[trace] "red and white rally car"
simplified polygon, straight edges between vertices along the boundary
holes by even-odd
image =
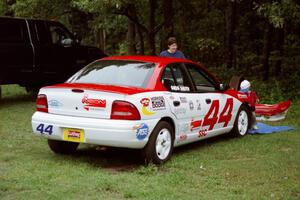
[[[32,117],[32,128],[35,133],[47,138],[49,146],[55,153],[69,153],[75,151],[79,143],[86,143],[107,146],[142,149],[146,161],[158,164],[162,163],[169,159],[174,147],[229,132],[239,136],[245,135],[249,129],[251,118],[249,100],[246,95],[235,90],[226,88],[211,74],[202,66],[189,60],[171,58],[143,56],[121,56],[117,57],[109,57],[95,61],[78,72],[64,83],[41,88],[36,103],[36,111]]]

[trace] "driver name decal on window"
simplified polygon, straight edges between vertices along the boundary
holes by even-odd
[[[190,91],[190,88],[187,86],[171,86],[171,90],[175,91],[179,91],[186,92]]]

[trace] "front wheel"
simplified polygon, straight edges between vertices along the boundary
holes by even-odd
[[[234,126],[231,132],[232,135],[235,136],[242,136],[246,135],[249,129],[250,125],[250,112],[248,108],[244,105],[242,105],[239,110],[236,117],[234,124]]]
[[[65,141],[61,141],[48,139],[48,145],[53,152],[60,154],[70,154],[75,152],[79,144],[80,143],[69,142]]]
[[[151,163],[157,164],[161,164],[165,162],[169,159],[171,155],[173,150],[174,138],[174,131],[171,125],[164,121],[160,121],[154,129],[152,133],[146,146],[144,147],[143,152],[146,164]]]

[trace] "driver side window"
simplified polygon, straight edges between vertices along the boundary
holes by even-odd
[[[213,83],[213,82],[208,75],[204,72],[198,67],[193,65],[187,64],[186,63],[187,68],[196,87],[197,92],[211,92],[216,91],[216,89]]]
[[[52,42],[53,44],[64,45],[71,45],[72,41],[71,37],[68,32],[61,27],[56,25],[50,25],[50,30]]]

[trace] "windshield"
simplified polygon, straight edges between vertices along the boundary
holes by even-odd
[[[74,83],[85,83],[100,84],[122,86],[126,86],[146,88],[149,80],[154,71],[155,65],[154,63],[141,62],[137,61],[111,60],[99,60],[101,61],[96,61],[88,65],[73,76],[67,82]]]

